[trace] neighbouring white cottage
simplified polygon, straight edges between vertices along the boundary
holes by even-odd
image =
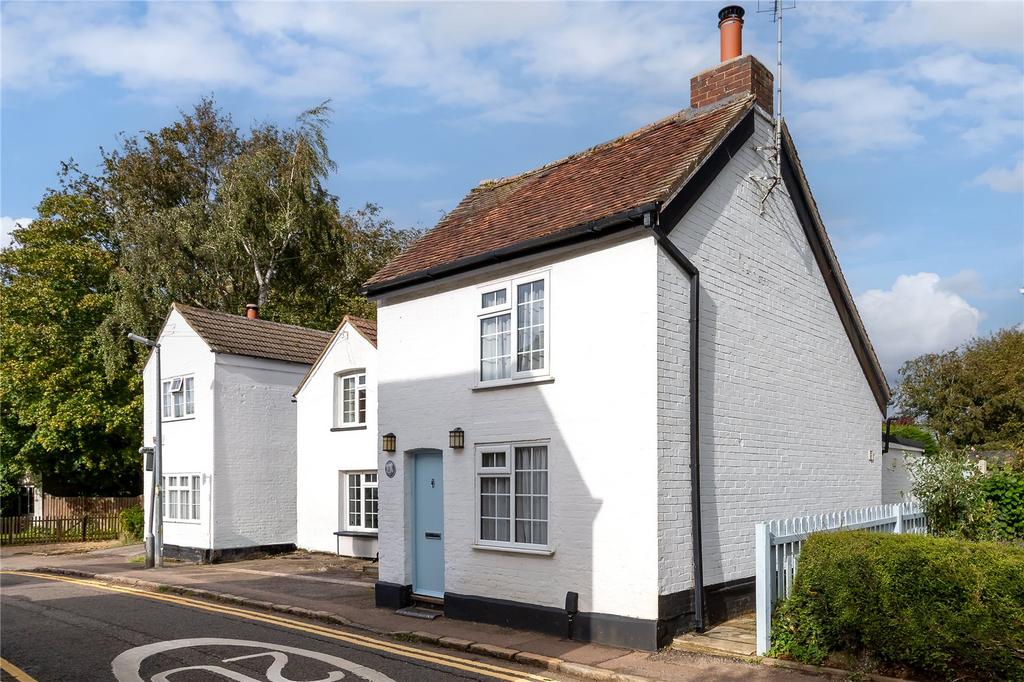
[[[378,505],[377,500],[377,383],[376,322],[347,315],[295,391],[297,406],[297,546],[304,549],[333,552],[349,556],[372,558],[377,556]]]
[[[296,415],[292,392],[330,338],[331,333],[258,319],[257,306],[248,305],[246,317],[174,303],[157,339],[161,347],[164,520],[164,556],[193,561],[212,562],[260,551],[268,552],[294,550],[296,537]],[[152,353],[144,370],[145,395],[144,424],[145,444],[155,442],[155,362]],[[151,506],[151,473],[145,472],[145,494],[147,521]]]
[[[912,473],[915,462],[924,455],[925,445],[919,441],[891,435],[883,436],[881,491],[881,504],[890,504],[910,501],[914,499],[912,491],[913,485]]]
[[[589,150],[517,176],[481,183],[434,228],[370,279],[365,291],[378,302],[380,562],[377,605],[397,609],[416,599],[442,600],[446,616],[535,629],[573,638],[650,649],[666,644],[674,634],[752,607],[754,590],[754,525],[763,520],[880,503],[881,423],[891,394],[833,252],[788,130],[781,128],[781,166],[775,166],[772,74],[736,47],[743,9],[730,7],[722,11],[723,63],[691,79],[691,108]]]

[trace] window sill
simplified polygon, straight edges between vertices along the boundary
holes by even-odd
[[[482,383],[478,383],[470,389],[475,392],[514,387],[522,385],[533,385],[554,383],[555,379],[552,375],[541,376]]]
[[[378,532],[374,531],[341,530],[334,533],[336,536],[343,537],[368,538],[378,538]]]
[[[355,425],[339,427],[333,427],[329,430],[333,432],[364,430],[368,427],[366,424],[361,424],[359,425]]]
[[[552,556],[554,553],[554,549],[540,549],[510,546],[491,545],[481,544],[473,544],[472,549],[477,550],[530,555],[541,556]]]
[[[194,414],[189,416],[172,418],[163,418],[161,423],[168,423],[185,421],[194,420],[195,418]]]
[[[197,525],[202,525],[202,520],[182,519],[174,519],[163,517],[162,520],[164,524],[172,523],[174,524]]]

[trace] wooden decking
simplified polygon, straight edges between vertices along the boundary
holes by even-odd
[[[704,633],[688,633],[675,638],[671,646],[675,649],[688,652],[735,657],[753,657],[756,652],[756,630],[755,617],[753,613],[743,615],[707,629]]]

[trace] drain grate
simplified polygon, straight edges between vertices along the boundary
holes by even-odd
[[[416,606],[411,606],[396,610],[396,614],[400,615],[427,620],[432,620],[437,618],[442,615],[439,611],[432,609]]]

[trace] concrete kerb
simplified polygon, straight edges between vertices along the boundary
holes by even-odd
[[[444,637],[425,632],[387,631],[351,621],[335,614],[282,604],[277,604],[209,590],[154,582],[146,580],[97,573],[75,569],[55,567],[44,567],[33,570],[42,573],[89,579],[161,593],[168,593],[200,598],[245,607],[262,609],[310,619],[338,624],[378,635],[387,636],[400,641],[413,641],[476,654],[563,673],[590,680],[617,682],[654,682],[648,678],[624,674],[543,655],[450,637]]]

